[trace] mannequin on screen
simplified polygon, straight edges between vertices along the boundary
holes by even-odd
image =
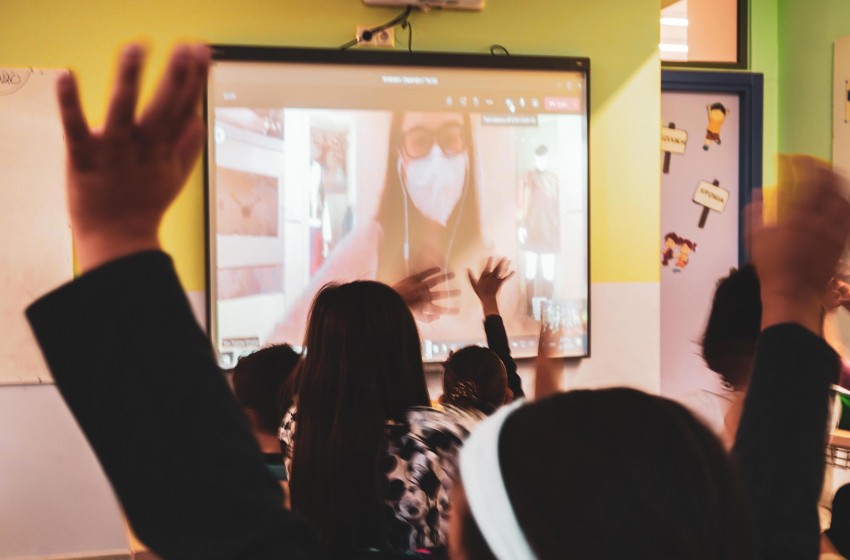
[[[556,255],[561,251],[561,237],[559,195],[559,181],[557,175],[549,169],[549,148],[542,143],[535,148],[534,168],[526,173],[521,181],[519,195],[518,237],[524,263],[523,267],[524,283],[529,314],[540,321],[542,304],[553,296],[554,288]]]
[[[325,191],[322,184],[323,180],[323,168],[322,161],[325,156],[324,151],[310,163],[309,178],[310,197],[309,202],[309,214],[308,218],[310,242],[310,275],[314,274],[327,258],[332,237],[330,220]]]

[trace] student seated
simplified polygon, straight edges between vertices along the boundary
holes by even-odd
[[[512,357],[505,327],[500,312],[498,302],[498,294],[503,284],[515,273],[509,270],[510,262],[505,258],[499,259],[493,267],[493,258],[489,258],[477,278],[471,270],[467,270],[469,282],[481,304],[484,317],[484,326],[488,348],[498,356],[504,365],[506,371],[509,396],[506,402],[526,396],[522,387],[522,381],[517,372],[517,366]]]
[[[309,316],[305,345],[307,349],[295,384],[295,405],[284,417],[279,436],[287,449],[293,511],[305,515],[318,529],[321,541],[336,555],[350,554],[367,549],[409,551],[424,549],[440,555],[445,548],[450,495],[456,470],[457,452],[477,416],[431,409],[424,373],[419,334],[412,314],[402,297],[390,287],[370,280],[324,287],[316,296]]]
[[[734,269],[717,283],[708,320],[701,341],[701,353],[707,367],[719,375],[723,383],[723,392],[703,390],[693,391],[684,395],[681,401],[721,439],[727,448],[731,448],[738,425],[741,405],[747,390],[761,327],[762,310],[759,282],[753,264],[747,264],[738,269]]]
[[[286,394],[284,385],[297,365],[301,356],[288,345],[273,345],[256,351],[239,359],[233,371],[232,383],[236,399],[243,408],[266,463],[272,473],[280,483],[286,495],[288,487],[286,483],[287,477],[277,433],[280,422],[284,412],[292,404]]]
[[[499,356],[489,349],[476,346],[469,346],[452,353],[443,365],[443,395],[439,398],[442,404],[467,410],[475,410],[487,416],[503,405],[513,401],[513,395],[507,385],[507,375],[505,367]]]
[[[485,317],[484,325],[489,348],[470,346],[452,353],[443,365],[443,394],[439,401],[444,404],[489,415],[501,406],[515,400],[515,390],[519,397],[523,396],[521,381],[517,373],[517,367],[511,356],[506,332],[498,309],[497,296],[502,284],[514,274],[508,271],[508,259],[501,259],[493,267],[493,259],[489,258],[478,277],[468,270],[469,281],[481,304]]]
[[[451,544],[458,558],[485,559],[488,553],[475,545],[474,521],[492,553],[501,559],[593,557],[780,558],[815,558],[820,538],[816,508],[824,464],[824,437],[830,386],[839,374],[839,356],[819,337],[820,297],[850,234],[850,204],[839,193],[839,179],[826,169],[809,163],[801,200],[787,222],[754,233],[751,252],[762,283],[763,327],[734,451],[746,494],[734,491],[740,482],[725,460],[719,442],[678,404],[623,389],[579,392],[557,396],[526,407],[504,408],[479,425],[462,454],[460,470],[466,493],[456,492],[456,505],[465,498],[471,513],[454,516]],[[156,230],[193,167],[205,133],[197,112],[209,59],[207,47],[177,47],[151,104],[136,117],[142,54],[138,46],[125,50],[104,129],[93,133],[85,122],[73,76],[61,79],[58,88],[68,151],[68,200],[81,277],[36,301],[26,312],[61,394],[90,442],[140,538],[163,558],[321,559],[325,552],[309,522],[281,507],[281,494],[215,361],[210,342],[198,327],[169,258],[161,252]],[[358,452],[358,441],[304,441],[321,453],[345,459]],[[313,407],[334,407],[338,403],[314,398],[301,387],[299,406],[321,420],[336,415]],[[379,470],[352,470],[342,482],[354,486],[379,478]],[[393,426],[369,414],[374,431],[362,431],[366,438]],[[594,465],[607,465],[619,479],[613,481],[594,474]],[[621,444],[630,452],[619,466],[608,464]],[[335,359],[313,344],[307,357]],[[339,512],[353,521],[362,503]],[[754,522],[751,527],[740,513],[749,502]],[[331,300],[346,293],[339,287],[325,293]],[[593,453],[576,453],[568,446],[576,444]],[[330,305],[350,305],[347,295]],[[204,469],[190,468],[203,455]],[[357,351],[382,356],[370,346]],[[613,423],[621,433],[608,440]],[[370,508],[382,497],[370,494]],[[622,422],[609,423],[607,411]],[[574,476],[586,472],[590,483]]]
[[[631,389],[564,392],[524,406],[507,405],[479,425],[468,439],[461,454],[461,485],[455,490],[452,526],[452,560],[628,558],[689,558],[729,560],[754,558],[754,545],[747,505],[740,483],[723,448],[712,433],[679,404]]]

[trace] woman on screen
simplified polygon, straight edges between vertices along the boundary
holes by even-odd
[[[468,267],[470,258],[477,258],[482,248],[481,222],[475,174],[475,154],[468,115],[463,113],[412,112],[394,113],[391,125],[385,185],[377,217],[383,233],[379,249],[377,277],[384,281],[393,282],[407,275],[436,266],[447,272]]]
[[[276,327],[265,343],[298,341],[303,338],[304,326],[311,299],[327,282],[374,278],[391,285],[410,275],[435,267],[446,273],[477,266],[486,253],[483,247],[478,193],[475,178],[475,153],[468,114],[454,112],[407,112],[395,112],[391,117],[388,137],[385,179],[375,213],[354,227],[352,232],[338,243],[287,312],[286,319]],[[437,318],[434,314],[418,318],[431,321]],[[451,307],[459,302],[449,301]]]

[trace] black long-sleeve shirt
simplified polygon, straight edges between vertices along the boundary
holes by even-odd
[[[797,324],[783,324],[768,328],[762,333],[758,346],[751,380],[733,451],[740,468],[755,520],[756,530],[762,558],[788,560],[818,558],[820,529],[817,506],[823,484],[825,449],[831,384],[837,381],[840,370],[840,358],[827,343],[810,331]]]
[[[98,456],[139,537],[155,552],[167,558],[320,559],[314,532],[281,506],[281,490],[266,468],[245,420],[216,364],[212,348],[195,321],[168,256],[152,250],[113,261],[46,295],[28,308],[27,315],[58,387]],[[837,378],[841,362],[824,341],[800,326],[791,324],[768,328],[760,339],[753,375],[734,450],[753,506],[763,559],[817,558],[819,532],[816,509],[823,475],[824,445],[830,384]],[[508,346],[502,325],[503,348]],[[513,383],[518,386],[515,365]]]
[[[264,464],[262,456],[217,364],[210,344],[194,318],[168,256],[155,250],[113,261],[39,299],[26,312],[59,389],[97,455],[138,536],[156,553],[166,558],[247,559],[318,559],[315,535],[301,519],[282,508],[282,491]]]
[[[496,353],[504,364],[507,372],[508,386],[514,394],[514,398],[517,399],[525,396],[522,386],[522,381],[517,372],[518,368],[511,355],[509,343],[503,321],[501,315],[486,315],[484,322],[485,332],[489,349]]]

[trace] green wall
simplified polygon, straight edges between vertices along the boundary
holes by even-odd
[[[439,11],[414,14],[414,49],[486,53],[491,43],[500,43],[516,54],[580,55],[590,57],[592,66],[591,107],[591,235],[592,279],[597,282],[658,282],[657,243],[659,216],[659,138],[660,108],[658,45],[658,0],[597,0],[593,2],[570,2],[563,0],[488,0],[485,11],[478,13]],[[144,0],[3,0],[0,10],[0,66],[72,67],[81,80],[85,107],[95,122],[100,121],[107,99],[106,94],[119,46],[130,40],[145,40],[151,47],[151,75],[161,72],[168,46],[179,40],[203,40],[215,43],[335,47],[353,36],[355,24],[378,24],[397,14],[399,10],[367,8],[358,0]],[[163,225],[163,241],[174,257],[187,290],[201,290],[205,287],[202,179],[198,170]]]
[[[837,38],[850,34],[850,3],[845,0],[778,0],[778,20],[780,76],[779,112],[780,116],[779,151],[786,153],[806,153],[830,160],[832,155],[832,120],[833,44]]]
[[[779,113],[779,82],[780,70],[779,65],[778,10],[777,0],[750,0],[750,67],[752,72],[764,74],[764,116],[763,147],[764,167],[763,184],[768,188],[776,184],[776,168],[775,163],[778,149]]]

